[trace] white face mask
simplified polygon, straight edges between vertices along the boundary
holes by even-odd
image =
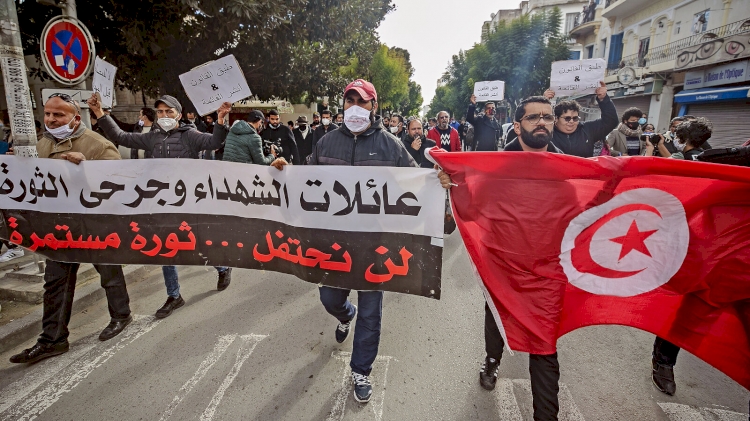
[[[358,106],[354,105],[344,111],[344,123],[351,132],[357,133],[362,132],[368,128],[371,123],[370,120],[370,111]]]
[[[394,127],[390,127],[390,132],[394,134],[398,132],[398,126],[392,126]]]
[[[331,121],[331,120],[327,118],[323,118],[321,121],[324,126],[326,126],[330,125]]]
[[[157,124],[163,129],[168,132],[174,129],[178,126],[178,123],[176,119],[172,118],[164,117],[165,118],[160,118],[157,120]]]
[[[686,145],[685,143],[680,143],[682,142],[678,139],[675,139],[673,143],[674,143],[675,148],[679,151],[683,151]]]
[[[45,129],[54,137],[57,139],[65,139],[73,133],[75,129],[70,127],[70,123],[75,122],[75,115],[68,124],[52,129],[45,125]]]
[[[144,122],[143,120],[139,120],[138,123],[138,125],[142,127],[143,125],[144,127]]]

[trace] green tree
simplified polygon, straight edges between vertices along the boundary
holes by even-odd
[[[496,30],[489,34],[485,43],[476,45],[467,51],[454,56],[443,77],[444,85],[438,88],[430,106],[432,112],[447,110],[460,116],[465,112],[476,81],[495,80],[505,81],[505,99],[514,107],[523,99],[532,95],[540,95],[548,87],[552,61],[567,60],[570,53],[565,41],[565,36],[560,32],[561,12],[557,7],[550,11],[531,15],[525,15],[507,23],[501,21]]]
[[[398,112],[407,116],[416,114],[422,105],[421,86],[411,80],[414,70],[410,60],[410,56],[407,50],[397,47],[389,47],[381,44],[373,56],[370,65],[365,70],[359,69],[367,80],[372,82],[378,93],[378,102],[381,110],[391,112]]]
[[[90,30],[95,40],[97,54],[118,67],[117,80],[119,87],[144,91],[150,95],[169,93],[186,100],[178,75],[194,67],[227,54],[235,54],[252,90],[261,99],[276,97],[294,98],[329,95],[342,90],[349,79],[341,73],[355,56],[359,66],[368,66],[378,45],[375,29],[393,7],[390,0],[128,0],[77,0],[78,17]],[[39,37],[46,22],[61,11],[29,0],[16,0],[26,54],[39,54]],[[48,77],[42,69],[32,69],[32,76],[44,79]]]

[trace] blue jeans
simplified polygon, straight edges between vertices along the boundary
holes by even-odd
[[[167,291],[168,297],[178,298],[180,295],[180,286],[178,280],[178,274],[176,266],[163,266],[162,268],[165,284]],[[225,267],[215,267],[220,275],[224,272],[229,268]]]
[[[380,337],[382,314],[383,291],[358,291],[358,302],[357,317],[355,329],[352,355],[350,366],[353,372],[364,375],[369,376],[374,362],[377,356]],[[319,288],[321,302],[329,313],[341,322],[346,322],[352,320],[355,314],[355,308],[348,299],[351,290],[323,286]]]

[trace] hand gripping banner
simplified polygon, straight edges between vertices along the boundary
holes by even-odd
[[[0,207],[3,216],[0,237],[57,261],[111,264],[195,265],[225,266],[283,272],[316,284],[359,290],[383,290],[419,295],[439,299],[442,261],[444,194],[434,170],[403,168],[316,166],[287,166],[282,172],[271,167],[214,161],[161,159],[121,161],[88,161],[76,166],[68,161],[0,156]]]

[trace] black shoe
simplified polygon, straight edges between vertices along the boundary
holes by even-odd
[[[10,363],[35,363],[41,360],[68,352],[69,348],[69,344],[66,340],[65,342],[49,345],[37,343],[32,347],[21,352],[21,353],[14,355],[10,358]]]
[[[219,272],[218,276],[217,289],[218,291],[222,291],[226,289],[229,285],[231,281],[231,274],[232,268],[227,268],[224,272]]]
[[[116,336],[122,332],[125,327],[131,323],[133,319],[132,316],[128,316],[126,319],[120,320],[112,320],[106,328],[100,333],[99,338],[100,341],[106,341]]]
[[[652,380],[657,389],[666,394],[671,396],[675,394],[676,390],[676,384],[674,380],[674,372],[672,366],[664,365],[652,360]]]
[[[184,299],[180,295],[176,298],[172,297],[168,297],[165,303],[155,314],[156,318],[162,319],[168,317],[176,309],[182,307],[185,303]]]
[[[496,384],[498,371],[499,367],[500,361],[490,357],[486,357],[486,359],[482,366],[482,368],[480,371],[480,384],[484,389],[489,390],[494,390]]]
[[[335,334],[335,338],[338,343],[342,343],[348,338],[351,326],[351,321],[356,317],[357,307],[358,306],[354,305],[355,313],[352,319],[346,322],[339,322],[336,329]]]

